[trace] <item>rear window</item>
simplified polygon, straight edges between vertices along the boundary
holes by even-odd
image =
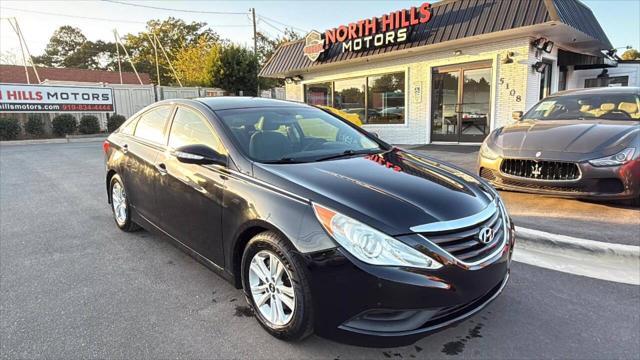
[[[593,119],[618,120],[640,120],[640,99],[637,94],[617,93],[606,94],[600,93],[594,94],[570,95],[550,97],[545,99],[534,106],[524,117],[526,119],[572,120]]]
[[[140,116],[135,129],[134,136],[152,142],[160,144],[164,143],[164,130],[171,110],[171,106],[161,106],[146,112]]]

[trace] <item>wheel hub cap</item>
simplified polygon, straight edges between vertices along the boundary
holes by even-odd
[[[127,212],[126,197],[124,189],[119,182],[115,182],[112,188],[112,204],[116,221],[121,225],[125,224],[127,217]]]
[[[293,289],[289,272],[275,254],[269,251],[263,250],[254,255],[249,268],[249,281],[252,298],[258,311],[267,322],[275,326],[281,326],[285,325],[291,321],[295,308],[295,294]]]

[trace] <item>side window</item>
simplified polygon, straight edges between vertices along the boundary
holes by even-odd
[[[162,144],[164,139],[163,132],[171,110],[171,106],[161,106],[145,113],[140,116],[133,136],[156,143]]]
[[[185,145],[198,144],[205,145],[219,152],[224,152],[219,139],[212,131],[203,118],[193,111],[179,106],[174,118],[169,137],[169,147],[174,149]]]
[[[120,130],[121,133],[128,135],[133,135],[137,122],[139,119],[139,117],[136,117],[123,126]]]

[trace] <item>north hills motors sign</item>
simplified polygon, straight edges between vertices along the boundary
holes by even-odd
[[[372,49],[406,42],[408,38],[408,31],[415,26],[426,23],[431,20],[431,3],[424,3],[418,7],[413,7],[396,11],[388,14],[358,21],[327,30],[322,34],[315,30],[310,32],[305,38],[304,54],[312,61],[316,61],[323,52],[335,44],[341,45],[341,52],[348,52]]]
[[[60,86],[5,84],[0,83],[0,113],[5,112],[23,113],[40,112],[114,112],[114,100],[112,88],[96,87]]]

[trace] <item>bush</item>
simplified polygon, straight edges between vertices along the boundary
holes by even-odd
[[[19,123],[17,119],[12,117],[6,118],[0,118],[0,140],[12,140],[16,139],[19,134],[20,134],[21,130]]]
[[[25,125],[25,131],[29,134],[35,137],[41,137],[45,132],[44,126],[45,124],[44,120],[41,114],[29,114],[28,119]]]
[[[112,132],[119,128],[126,120],[126,119],[123,115],[115,114],[114,113],[107,121],[107,127],[109,132]]]
[[[76,131],[77,123],[75,117],[69,114],[61,114],[63,115],[58,115],[53,119],[52,124],[54,134],[61,136],[72,134]]]
[[[81,134],[95,134],[100,132],[100,128],[99,121],[97,117],[92,115],[85,115],[81,117],[78,129]]]

